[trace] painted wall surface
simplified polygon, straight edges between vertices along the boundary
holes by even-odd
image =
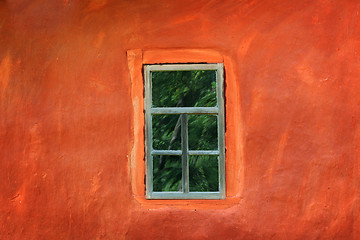
[[[356,0],[199,0],[195,1],[137,0],[60,0],[56,1],[36,0],[0,0],[0,239],[277,239],[360,239],[360,2]],[[175,205],[168,201],[152,207],[134,193],[131,160],[136,138],[134,131],[142,132],[138,118],[143,112],[135,112],[128,49],[140,52],[157,49],[207,49],[226,57],[225,72],[232,76],[226,92],[233,95],[233,101],[227,103],[227,109],[239,109],[235,112],[227,113],[229,127],[241,125],[240,132],[227,132],[226,144],[232,148],[226,160],[240,163],[228,171],[239,173],[227,187],[234,193],[234,201],[225,206],[192,202]],[[235,144],[231,139],[235,136],[241,140]]]

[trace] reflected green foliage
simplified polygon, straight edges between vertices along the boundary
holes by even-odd
[[[160,150],[181,150],[181,139],[180,128],[181,130],[180,115],[152,115],[153,135],[153,149]]]
[[[159,192],[166,191],[181,191],[181,181],[182,175],[181,156],[153,156],[153,191]],[[162,159],[164,162],[164,166],[160,167],[161,163],[160,162],[160,157],[164,157]]]
[[[200,192],[209,191],[219,191],[218,164],[218,156],[190,156],[189,163],[189,173],[190,171],[189,179],[189,183],[190,191],[196,191]]]
[[[190,191],[196,192],[219,191],[218,164],[218,156],[190,156],[189,161],[189,185]],[[165,162],[164,167],[160,168],[160,156],[153,156],[153,190],[158,192],[171,191],[181,191],[181,179],[182,175],[181,162],[181,156],[164,156],[164,160]]]
[[[188,119],[189,133],[188,131],[189,137],[188,136],[189,146],[189,150],[217,150],[218,148],[217,120],[217,116],[211,115],[189,115]]]
[[[212,70],[206,71],[166,71],[152,72],[152,101],[153,107],[209,107],[216,106],[217,102],[216,97],[216,71]],[[209,115],[188,115],[188,141],[190,150],[218,150],[217,116]],[[190,191],[218,191],[219,179],[217,156],[191,156],[189,159],[189,183]],[[181,165],[181,156],[153,156],[153,189],[155,192],[168,191],[181,191],[182,172]],[[172,115],[152,115],[153,142],[153,149],[160,150],[181,150],[181,119],[179,114]]]
[[[212,70],[199,70],[197,71],[166,71],[152,72],[152,105],[155,107],[209,107],[216,106],[216,72]]]

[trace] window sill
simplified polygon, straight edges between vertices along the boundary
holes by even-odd
[[[240,202],[240,197],[227,197],[226,199],[214,200],[207,200],[201,199],[191,200],[187,199],[177,200],[164,200],[150,199],[152,200],[147,199],[143,196],[134,196],[135,200],[140,203],[143,208],[148,209],[170,208],[187,209],[225,209],[234,206]]]

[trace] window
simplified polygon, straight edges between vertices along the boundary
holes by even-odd
[[[145,95],[145,121],[146,199],[225,199],[225,155],[224,132],[223,63],[213,64],[177,64],[155,65],[145,65],[144,69]]]

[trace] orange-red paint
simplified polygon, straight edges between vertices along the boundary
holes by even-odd
[[[360,2],[355,0],[306,0],[302,1],[248,0],[149,1],[83,0],[44,1],[9,0],[0,2],[0,183],[0,239],[275,239],[360,239],[360,83]],[[223,62],[225,67],[226,95],[226,163],[227,199],[204,201],[145,200],[144,195],[142,64],[167,62]]]

